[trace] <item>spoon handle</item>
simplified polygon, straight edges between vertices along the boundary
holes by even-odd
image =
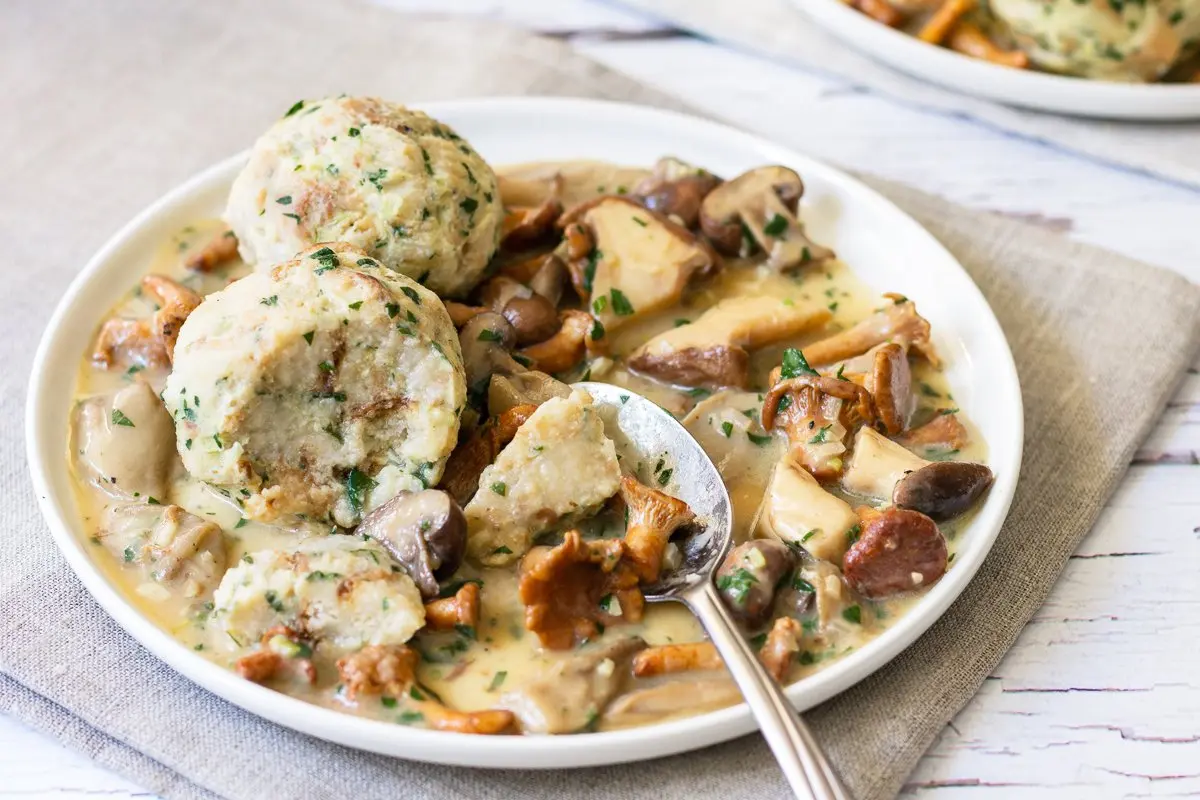
[[[755,716],[762,732],[796,796],[816,800],[848,800],[849,796],[808,728],[787,699],[781,687],[766,670],[741,635],[712,582],[706,582],[701,590],[688,593],[687,601],[702,623]]]

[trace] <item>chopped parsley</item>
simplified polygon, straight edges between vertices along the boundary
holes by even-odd
[[[852,545],[858,541],[862,529],[860,524],[856,524],[847,530],[846,535],[848,543]]]
[[[507,675],[507,671],[497,671],[494,675],[488,687],[488,691],[496,691],[502,686],[506,679]]]
[[[747,597],[754,584],[758,583],[757,578],[749,571],[743,568],[739,568],[730,574],[720,576],[717,580],[717,587],[720,591],[725,592],[732,602],[740,606],[744,605]]]
[[[299,111],[304,107],[305,101],[303,100],[299,100],[288,109],[284,116],[289,117],[293,115]]]
[[[754,432],[747,431],[747,435],[751,442],[759,446],[764,446],[771,442],[772,438],[770,435],[759,435],[752,433]]]
[[[792,379],[803,375],[818,376],[818,372],[809,365],[801,350],[794,348],[787,348],[784,352],[781,367],[781,379]]]
[[[501,496],[506,496],[507,490],[507,485],[503,482],[495,482],[490,485],[491,491]]]
[[[303,334],[303,338],[304,338],[307,344],[311,346],[315,332],[315,330],[311,330]]]
[[[831,423],[830,425],[826,425],[820,428],[816,434],[811,437],[808,441],[809,444],[816,444],[829,442],[828,433],[832,426]]]
[[[500,342],[503,338],[499,332],[488,329],[482,329],[478,337],[478,341]]]
[[[236,529],[241,528],[248,524],[249,521],[244,517],[242,517],[235,523],[234,528]],[[243,558],[243,560],[247,559],[250,556],[247,553]]]
[[[792,582],[792,588],[798,591],[815,594],[815,590],[811,583],[804,579],[798,573],[793,575]]]
[[[271,590],[267,590],[264,594],[264,598],[269,606],[277,613],[285,613],[285,607],[275,591]]]
[[[383,696],[380,699],[380,703],[386,708],[392,709],[396,707],[398,702],[395,697]]]
[[[513,551],[507,546],[502,545],[502,546],[495,548],[492,552],[492,554],[512,554]]]
[[[276,199],[276,203],[282,205],[289,205],[292,203],[292,199],[291,195],[285,195]]]
[[[584,290],[589,293],[592,291],[594,278],[599,260],[603,257],[602,251],[594,248],[588,255],[583,271],[583,278],[582,282]]]
[[[787,219],[781,214],[775,213],[773,217],[763,226],[763,233],[769,236],[777,238],[782,238],[788,227]]]
[[[721,425],[721,429],[723,433],[726,438],[730,438],[732,434],[733,428],[733,423],[728,421],[724,421]]]
[[[351,127],[348,131],[348,135],[352,138],[359,136],[361,132],[359,128]]]
[[[112,424],[127,427],[135,427],[135,425],[131,419],[122,411],[120,409],[114,408],[111,415]]]
[[[366,179],[379,190],[382,191],[382,182],[387,176],[388,172],[386,168],[381,168],[375,171],[366,173]]]
[[[349,503],[356,514],[362,511],[365,495],[376,486],[377,482],[355,467],[350,472],[346,480],[346,492]]]
[[[606,309],[608,305],[608,297],[602,295],[594,300],[592,304],[593,312],[597,314],[603,313]]]
[[[614,288],[610,291],[612,302],[613,312],[619,316],[628,316],[634,314],[634,308],[625,295],[618,288]]]
[[[268,297],[260,299],[260,304],[266,306],[276,306],[278,303],[278,295],[273,295]]]
[[[860,605],[853,605],[846,608],[842,611],[842,617],[849,622],[856,624],[861,624],[862,613]]]
[[[666,469],[659,473],[657,480],[660,486],[666,486],[670,479],[673,473],[673,469]]]
[[[474,214],[478,207],[478,201],[471,197],[464,198],[459,204],[459,207],[470,216]]]
[[[424,717],[421,712],[411,711],[404,711],[399,715],[398,720],[401,724],[410,725],[424,721]]]
[[[593,341],[597,341],[601,340],[605,337],[606,333],[604,326],[599,320],[594,320],[590,333],[590,337]]]
[[[647,227],[648,223],[644,220],[638,217],[634,216],[632,218],[635,223],[642,227]]]
[[[415,303],[419,305],[422,303],[419,295],[416,290],[408,286],[403,286],[401,288],[405,295]]]
[[[352,310],[359,310],[363,304],[363,301],[360,300],[349,304],[348,307]]]

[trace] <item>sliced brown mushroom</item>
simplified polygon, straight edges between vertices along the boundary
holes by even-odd
[[[594,341],[593,333],[594,321],[590,314],[572,309],[566,309],[559,315],[560,326],[555,334],[547,339],[522,349],[519,354],[529,360],[534,368],[549,374],[562,373],[571,369],[583,361],[588,349],[589,342]]]
[[[789,547],[777,539],[756,539],[737,545],[731,550],[717,570],[715,578],[717,587],[726,606],[734,616],[752,630],[769,620],[774,603],[776,590],[795,566],[797,554]]]
[[[559,734],[583,731],[593,725],[612,698],[622,690],[629,679],[629,660],[647,644],[639,638],[633,637],[619,640],[599,649],[556,662],[525,685],[501,695],[499,705],[513,712],[519,721],[524,733]]]
[[[830,480],[842,473],[847,447],[847,438],[860,427],[874,422],[875,412],[870,394],[862,387],[852,382],[811,374],[801,375],[779,381],[766,394],[761,415],[763,427],[768,430],[777,427],[787,432],[790,456],[819,480]]]
[[[896,435],[906,428],[916,405],[915,395],[912,390],[912,378],[905,346],[892,342],[877,348],[874,355],[873,369],[867,377],[865,387],[872,395],[879,420],[889,435]]]
[[[632,660],[632,674],[636,677],[642,678],[674,674],[682,672],[724,670],[724,663],[712,642],[707,640],[702,642],[676,643],[649,647],[637,653]]]
[[[836,257],[833,251],[812,241],[797,216],[799,200],[804,190],[803,182],[797,172],[782,166],[767,166],[751,170],[713,189],[704,199],[700,213],[700,226],[721,253],[731,255],[745,252],[751,247],[757,247],[768,255],[767,263],[773,270],[786,271],[822,263]]]
[[[455,630],[462,626],[473,628],[478,624],[480,609],[480,591],[477,583],[467,582],[451,597],[438,598],[425,604],[425,629],[433,631]]]
[[[490,414],[497,417],[517,406],[524,405],[536,406],[554,397],[568,397],[571,391],[569,385],[562,382],[543,372],[536,370],[530,370],[525,372],[509,375],[493,375],[488,388],[487,407]]]
[[[881,512],[870,509],[863,509],[863,529],[859,538],[850,548],[843,559],[842,572],[850,586],[867,599],[877,600],[930,585],[945,573],[948,562],[948,552],[945,540],[933,520],[919,512],[897,508],[888,508]]]
[[[665,550],[673,533],[681,527],[693,523],[695,516],[685,502],[652,488],[629,476],[623,476],[619,491],[628,511],[628,526],[624,539],[626,560],[632,564],[640,582],[648,585],[657,581],[662,566]]]
[[[940,362],[930,337],[930,324],[919,315],[913,302],[900,295],[884,295],[892,302],[852,327],[805,347],[804,352],[810,364],[817,366],[824,366],[859,355],[884,342],[903,342],[910,348],[925,358],[936,367]]]
[[[989,468],[982,464],[952,461],[934,462],[906,475],[897,483],[893,491],[892,500],[896,506],[918,511],[938,522],[954,518],[968,510],[990,486],[993,480],[993,474]]]
[[[525,371],[525,367],[511,356],[511,348],[515,346],[516,333],[511,324],[501,315],[488,310],[473,317],[458,332],[468,389],[472,396],[483,397],[492,376],[496,374],[506,375]]]
[[[151,497],[146,502],[116,503],[106,509],[96,538],[125,567],[139,569],[151,580],[175,588],[177,594],[197,601],[212,594],[225,572],[227,559],[224,536],[219,526],[209,520],[195,515],[176,505],[164,505]]]
[[[851,493],[865,497],[879,499],[891,498],[896,484],[906,475],[927,466],[930,462],[917,456],[902,446],[893,442],[871,428],[863,427],[855,436],[852,454],[841,479],[841,487]]]
[[[124,498],[165,498],[172,470],[177,462],[174,424],[157,393],[144,381],[136,380],[110,395],[101,395],[86,399],[79,404],[74,432],[78,467],[81,475],[109,494]]]
[[[463,511],[448,492],[433,489],[400,494],[369,513],[357,527],[356,534],[376,540],[410,576],[426,600],[436,598],[439,592],[438,581],[447,578],[457,570],[465,554],[467,527]]]
[[[691,230],[698,225],[701,205],[705,197],[721,183],[721,179],[705,170],[672,157],[663,157],[655,164],[653,174],[634,187],[633,197],[647,208],[665,214]]]
[[[561,201],[562,186],[563,180],[561,175],[555,175],[549,182],[549,195],[538,204],[524,207],[508,206],[513,193],[509,192],[505,198],[506,212],[502,225],[501,240],[501,249],[508,251],[516,251],[533,246],[549,237],[555,229],[555,223],[563,209]]]
[[[620,696],[611,702],[602,717],[606,728],[623,728],[658,723],[675,715],[690,715],[726,707],[741,701],[742,695],[734,682],[726,677],[703,679],[675,680],[634,690]]]
[[[954,411],[945,409],[939,411],[933,419],[923,425],[912,429],[897,437],[896,442],[922,456],[932,456],[960,451],[969,442],[969,433]]]
[[[151,273],[143,277],[141,283],[142,292],[153,300],[159,307],[151,316],[135,319],[112,318],[106,321],[100,329],[92,356],[93,361],[107,368],[120,364],[152,368],[169,367],[172,363],[174,346],[183,323],[190,314],[202,301],[202,296],[172,279]]]
[[[532,404],[522,404],[510,407],[498,414],[473,433],[453,451],[447,463],[439,488],[448,492],[460,505],[465,506],[477,492],[480,476],[484,469],[493,462],[502,449],[515,435],[520,426],[536,411],[537,406]]]
[[[763,511],[759,523],[763,531],[783,541],[802,548],[816,558],[838,564],[850,543],[848,534],[859,525],[858,516],[848,503],[824,489],[806,469],[785,456],[776,467],[764,499]]]
[[[823,307],[766,296],[734,297],[720,301],[690,323],[673,328],[651,339],[631,354],[626,363],[631,369],[671,384],[715,388],[723,386],[747,387],[748,381],[749,352],[817,328],[830,320],[830,312]]]
[[[225,229],[212,237],[199,249],[189,254],[184,261],[185,268],[199,272],[210,272],[237,257],[238,253],[238,239],[232,230]]]
[[[605,196],[572,209],[560,219],[566,237],[565,250],[576,287],[604,328],[613,330],[634,320],[666,309],[678,303],[686,288],[695,280],[713,274],[720,266],[719,258],[714,251],[685,228],[625,197]]]
[[[537,546],[528,551],[520,563],[518,592],[525,609],[525,627],[536,634],[543,647],[556,650],[568,649],[597,635],[600,626],[641,621],[645,600],[638,586],[638,573],[624,560],[625,546],[620,540],[606,539],[584,541],[577,530],[566,532],[562,544],[555,547]]]

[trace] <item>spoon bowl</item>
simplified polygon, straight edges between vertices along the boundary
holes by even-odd
[[[808,729],[784,694],[781,686],[767,672],[733,620],[712,578],[731,548],[733,515],[729,495],[718,471],[701,446],[671,414],[649,400],[620,386],[588,381],[575,385],[591,394],[609,436],[626,459],[634,456],[643,463],[663,459],[657,474],[672,470],[662,489],[687,503],[697,518],[694,531],[678,543],[683,555],[680,565],[644,591],[646,601],[676,600],[687,604],[701,622],[747,702],[796,796],[821,800],[840,800],[847,797],[838,777]]]

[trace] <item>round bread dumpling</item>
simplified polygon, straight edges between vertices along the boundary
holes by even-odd
[[[190,475],[222,488],[243,507],[247,517],[267,521],[293,514],[347,528],[357,523],[364,513],[404,491],[413,491],[437,484],[456,439],[467,390],[458,339],[444,305],[432,292],[343,243],[315,246],[268,270],[254,272],[206,298],[182,326],[163,398],[175,422],[177,449]]]
[[[256,142],[247,164],[234,181],[224,217],[238,238],[242,258],[265,269],[318,242],[340,241],[354,245],[392,269],[412,277],[442,296],[461,297],[477,285],[498,246],[503,215],[495,174],[479,154],[450,128],[421,112],[373,98],[345,97],[299,102]]]

